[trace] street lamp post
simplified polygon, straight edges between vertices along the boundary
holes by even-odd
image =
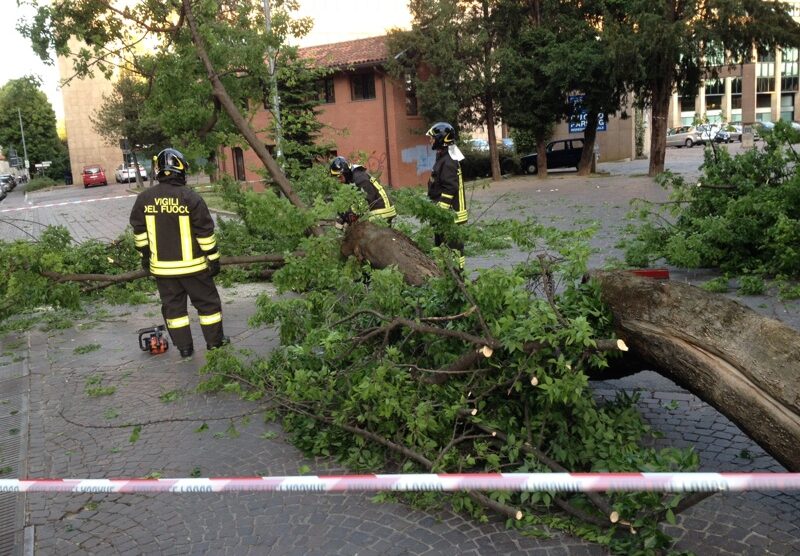
[[[25,174],[26,178],[30,178],[29,174],[28,165],[29,164],[24,133],[24,130],[21,117],[21,112],[18,107],[19,126],[20,125],[21,134],[23,145],[24,160]]]

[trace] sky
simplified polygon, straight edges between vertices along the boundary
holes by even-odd
[[[410,27],[410,19],[406,0],[300,0],[299,16],[311,16],[315,22],[312,32],[299,43],[302,47],[350,40],[383,34],[392,27]],[[46,65],[33,52],[29,42],[16,31],[16,24],[20,18],[30,17],[33,12],[30,8],[17,6],[17,0],[0,0],[0,51],[3,55],[0,65],[0,87],[10,80],[33,74],[42,80],[42,88],[53,106],[58,121],[63,120],[64,109],[60,91],[57,65]]]

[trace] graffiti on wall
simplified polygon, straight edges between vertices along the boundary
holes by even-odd
[[[435,161],[435,152],[427,145],[417,145],[417,146],[402,150],[401,153],[402,162],[416,164],[416,173],[418,175],[431,170]]]
[[[366,164],[367,171],[371,174],[376,176],[381,174],[384,170],[386,166],[387,157],[385,152],[377,154],[374,150],[368,158]]]

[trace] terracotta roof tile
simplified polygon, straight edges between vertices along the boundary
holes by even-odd
[[[303,48],[299,52],[303,58],[312,59],[327,67],[360,66],[358,65],[378,64],[386,61],[388,56],[385,36],[367,38]]]

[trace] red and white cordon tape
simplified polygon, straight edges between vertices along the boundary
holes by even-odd
[[[605,491],[628,492],[654,491],[661,492],[695,492],[771,490],[782,491],[800,490],[800,473],[525,473],[487,474],[405,474],[383,475],[304,476],[217,478],[98,479],[0,479],[0,492],[141,493],[170,492],[175,493],[230,492],[271,491],[284,492],[416,491],[537,491],[560,492],[596,492]]]

